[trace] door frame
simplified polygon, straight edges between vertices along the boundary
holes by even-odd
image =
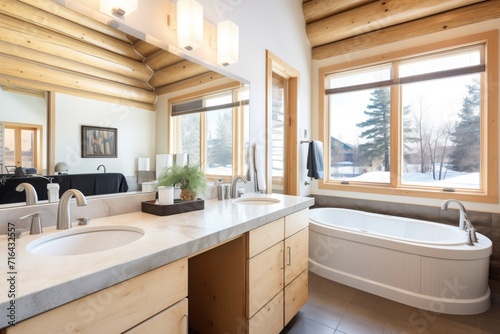
[[[285,110],[285,146],[284,148],[286,161],[284,161],[284,187],[287,195],[299,195],[299,182],[298,167],[299,169],[298,152],[298,97],[300,73],[294,68],[277,56],[268,50],[266,50],[266,129],[268,130],[266,136],[266,156],[267,186],[266,193],[272,193],[271,150],[272,146],[272,130],[271,126],[272,118],[272,80],[273,72],[287,80],[287,91],[285,94],[287,107]]]

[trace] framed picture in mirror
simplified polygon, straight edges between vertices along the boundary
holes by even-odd
[[[82,137],[82,158],[117,158],[117,128],[110,128],[90,126],[82,125],[81,131]]]

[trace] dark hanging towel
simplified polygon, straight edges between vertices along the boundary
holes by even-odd
[[[323,178],[324,174],[323,149],[323,143],[319,141],[311,141],[309,144],[308,154],[307,161],[307,166],[308,172],[307,176],[312,178],[317,179]]]

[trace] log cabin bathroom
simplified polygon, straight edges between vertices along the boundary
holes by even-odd
[[[497,333],[500,327],[499,68],[500,1],[491,0],[0,0],[0,269],[0,334],[90,333],[295,334]]]

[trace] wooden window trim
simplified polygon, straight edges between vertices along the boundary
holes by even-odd
[[[170,120],[170,144],[170,152],[177,153],[179,150],[179,117],[172,115],[172,104],[211,94],[240,87],[242,83],[236,82],[220,85],[214,87],[180,96],[170,99],[168,103],[168,116]],[[244,145],[243,140],[244,136],[243,111],[245,105],[233,108],[233,162],[232,175],[244,175]],[[206,112],[200,112],[200,161],[207,161],[206,123]],[[233,176],[212,174],[206,174],[207,180],[215,180],[222,179],[224,182],[231,181]]]
[[[33,144],[36,149],[35,153],[33,157],[33,164],[36,169],[40,174],[42,170],[42,166],[43,146],[43,126],[34,124],[14,123],[4,122],[3,124],[5,129],[14,129],[16,134],[15,142],[16,148],[21,146],[21,141],[20,134],[21,130],[31,130],[35,132],[34,142]],[[15,160],[21,161],[21,157],[16,154]],[[24,167],[23,165],[18,167]]]
[[[480,190],[458,189],[454,192],[446,192],[441,189],[404,185],[400,184],[397,176],[401,173],[398,161],[401,151],[401,140],[396,141],[397,145],[391,145],[391,178],[389,184],[376,184],[359,182],[348,184],[342,184],[338,181],[327,181],[321,178],[318,185],[320,189],[340,191],[368,193],[386,195],[440,199],[446,199],[450,198],[465,201],[489,203],[498,203],[498,69],[498,29],[485,32],[416,47],[349,62],[320,68],[318,80],[319,134],[325,143],[329,143],[329,122],[328,97],[325,93],[325,79],[327,75],[337,72],[368,66],[401,60],[418,55],[481,43],[485,43],[486,71],[483,76],[482,85],[486,85],[487,89],[481,89],[483,104],[482,108],[486,108],[481,117],[482,142],[481,161],[487,161],[486,165],[481,163]],[[391,120],[391,137],[400,138],[401,122],[399,115]],[[399,101],[399,96],[391,91],[391,107]],[[330,150],[325,149],[324,159],[326,162],[330,161]],[[325,175],[329,175],[329,163],[325,163]]]

